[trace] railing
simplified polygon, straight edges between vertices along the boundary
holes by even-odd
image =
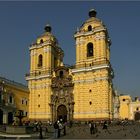
[[[101,25],[102,26],[98,26],[93,29],[91,30],[93,31],[84,30],[86,29],[79,30],[75,32],[75,35],[86,34],[91,33],[92,34],[101,30],[106,30],[106,28],[105,27]]]
[[[82,62],[82,64],[77,64],[73,67],[76,68],[80,68],[89,67],[96,66],[100,65],[107,64],[110,66],[112,65],[110,64],[109,60],[105,59],[96,59],[98,60],[94,59],[96,60],[91,61],[87,63],[88,62]]]
[[[89,67],[102,65],[106,64],[109,65],[110,68],[113,73],[113,70],[111,66],[110,61],[105,58],[101,58],[99,59],[95,59],[92,61],[89,60],[89,62],[83,62],[85,61],[78,63],[80,64],[72,65],[74,66],[66,65],[65,66],[71,69],[76,69]],[[42,70],[36,70],[26,74],[25,76],[27,77],[31,77],[44,75],[48,75],[52,74],[52,70],[50,69],[44,69]]]
[[[14,103],[7,103],[9,102],[5,103],[5,106],[8,107],[16,108],[16,104]]]
[[[16,105],[13,103],[6,102],[4,99],[1,99],[0,102],[0,106],[5,107],[3,106],[10,107],[16,108]]]
[[[49,69],[45,70],[41,71],[43,70],[37,70],[26,74],[25,76],[28,77],[41,76],[42,75],[51,74],[51,70]]]

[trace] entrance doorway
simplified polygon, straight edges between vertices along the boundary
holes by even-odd
[[[12,124],[13,122],[13,114],[14,113],[10,112],[8,114],[8,124]]]
[[[136,112],[135,115],[135,121],[136,121],[140,120],[140,112]]]
[[[57,112],[57,119],[61,120],[59,119],[62,119],[65,123],[67,120],[67,109],[65,105],[60,105],[59,107],[58,105]]]
[[[0,108],[0,124],[3,124],[3,112]]]

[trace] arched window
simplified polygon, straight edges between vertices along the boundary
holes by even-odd
[[[90,24],[88,27],[88,31],[92,31],[92,26]]]
[[[38,67],[42,67],[43,61],[43,56],[40,54],[38,58]]]
[[[42,40],[41,38],[40,43],[43,43],[43,39]]]
[[[63,71],[60,71],[59,74],[60,78],[64,77],[63,76]]]
[[[87,46],[87,57],[89,57],[93,56],[93,43],[88,43]]]

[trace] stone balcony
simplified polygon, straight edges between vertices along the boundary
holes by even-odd
[[[36,77],[47,76],[51,76],[52,73],[50,69],[45,69],[47,70],[36,70],[26,74],[25,76],[27,81],[28,80]]]

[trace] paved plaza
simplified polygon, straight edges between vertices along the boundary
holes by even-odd
[[[102,129],[102,126],[98,125],[97,128],[98,128],[98,132],[94,134],[93,133],[91,136],[90,131],[88,124],[77,124],[72,126],[71,128],[67,127],[66,128],[66,133],[65,137],[63,134],[63,130],[61,131],[61,135],[59,139],[140,139],[140,123],[133,123],[135,124],[119,125],[109,125],[107,131],[106,129]],[[22,135],[13,135],[7,134],[3,132],[0,132],[0,138],[9,139],[39,139],[39,132],[35,132],[34,134],[28,135],[30,134]],[[46,135],[44,130],[43,132],[43,139],[54,139],[54,131],[53,126],[48,126],[48,132]]]
[[[76,126],[72,128],[67,130],[67,135],[60,138],[65,139],[69,138],[74,139],[80,139],[78,138],[83,139],[140,139],[140,124],[134,124],[136,125],[120,126],[110,126],[109,125],[108,130],[104,130],[103,131],[102,126],[98,126],[98,132],[94,134],[91,135],[90,132],[88,125],[80,126]]]

